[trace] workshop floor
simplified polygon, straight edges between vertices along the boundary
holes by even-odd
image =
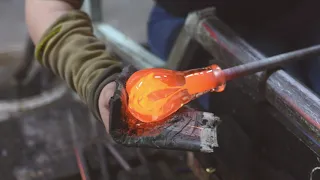
[[[104,17],[105,21],[109,23],[123,32],[134,40],[140,42],[146,42],[146,24],[149,12],[152,6],[153,2],[152,0],[104,0]],[[11,48],[24,45],[27,33],[27,32],[24,20],[24,1],[18,0],[0,0],[0,51],[6,50]]]

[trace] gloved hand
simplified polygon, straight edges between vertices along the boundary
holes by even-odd
[[[118,77],[116,82],[112,82],[106,85],[102,90],[99,97],[98,104],[99,109],[101,118],[102,119],[104,124],[107,131],[108,133],[110,128],[110,126],[109,128],[110,122],[110,101],[111,97],[115,96],[115,94],[116,86],[118,90],[119,88],[124,90],[125,88],[123,85],[125,84],[121,82],[126,82],[126,80],[137,70],[132,66],[128,66],[124,68],[122,72]]]
[[[114,94],[116,87],[116,82],[112,82],[108,84],[102,89],[102,90],[99,97],[98,104],[99,109],[101,118],[105,126],[107,132],[109,132],[109,119],[110,113],[109,108],[110,110],[109,103],[111,98]]]
[[[220,122],[219,118],[210,113],[198,111],[187,106],[184,107],[170,117],[165,122],[149,123],[144,123],[136,119],[126,111],[128,97],[125,88],[125,84],[128,78],[137,70],[131,66],[127,66],[123,70],[115,82],[107,85],[103,90],[100,96],[99,103],[100,113],[106,127],[115,142],[128,146],[157,148],[207,152],[214,152],[214,147],[218,147],[217,136],[217,127]]]

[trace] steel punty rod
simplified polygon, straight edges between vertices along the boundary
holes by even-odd
[[[278,67],[287,63],[290,63],[294,61],[303,59],[304,58],[308,58],[320,55],[320,45],[315,45],[317,46],[314,46],[298,50],[270,57],[262,60],[249,63],[229,68],[223,70],[225,77],[227,81],[230,80],[240,77],[252,74],[269,69]]]

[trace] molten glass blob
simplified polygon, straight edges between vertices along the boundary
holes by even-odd
[[[185,104],[206,92],[213,91],[219,92],[224,90],[225,86],[225,78],[222,70],[216,65],[211,65],[211,66],[204,68],[185,71],[175,71],[166,69],[156,68],[146,69],[135,72],[128,80],[126,84],[126,90],[129,96],[128,105],[128,110],[134,117],[143,122],[155,122],[164,120],[167,117],[175,112]]]

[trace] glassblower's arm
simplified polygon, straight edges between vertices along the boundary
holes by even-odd
[[[63,79],[80,97],[93,113],[97,119],[102,120],[98,106],[99,95],[106,85],[114,81],[122,69],[122,63],[106,51],[106,46],[104,42],[95,37],[94,31],[90,17],[85,12],[79,11],[83,0],[26,0],[26,21],[30,35],[35,45],[35,56],[39,63],[50,70],[56,75]]]

